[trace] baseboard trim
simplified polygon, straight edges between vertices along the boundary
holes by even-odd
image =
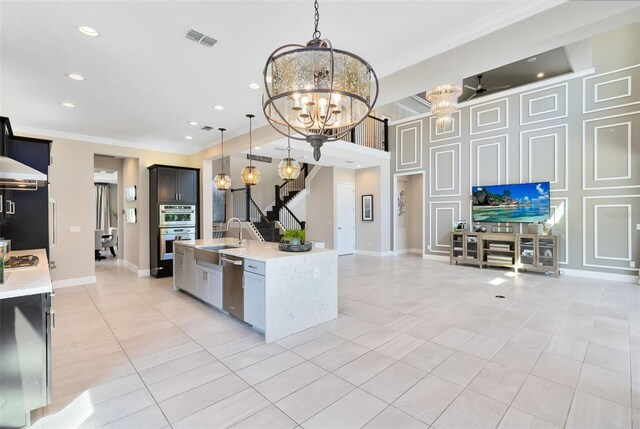
[[[449,262],[449,257],[441,255],[427,254],[426,253],[422,255],[422,257],[423,259],[434,260],[446,262]]]
[[[383,252],[373,251],[359,250],[355,250],[354,254],[364,256],[371,256],[380,257],[393,256],[394,252],[389,251]]]
[[[618,281],[619,282],[634,283],[638,283],[638,276],[632,275],[615,274],[595,271],[561,268],[559,273],[562,275],[578,277],[585,277],[597,279]]]
[[[393,252],[394,255],[413,254],[421,254],[423,250],[419,249],[412,248],[410,249],[404,249],[398,250]]]
[[[97,283],[96,282],[96,276],[86,276],[88,277],[73,278],[61,280],[56,280],[52,282],[53,289],[61,288],[77,286],[93,284]]]
[[[137,270],[137,276],[140,277],[145,277],[150,276],[150,269],[146,269],[144,270]]]
[[[137,274],[138,270],[138,266],[126,260],[122,260],[122,261],[121,265],[131,271]]]

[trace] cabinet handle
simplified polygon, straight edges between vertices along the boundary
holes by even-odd
[[[257,266],[249,265],[248,266],[248,267],[253,269],[257,269]]]
[[[52,307],[50,310],[51,319],[52,323],[52,330],[55,330],[55,311]]]
[[[0,195],[0,213],[4,212],[3,211],[3,195]]]

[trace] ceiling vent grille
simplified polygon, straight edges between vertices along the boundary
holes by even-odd
[[[209,131],[213,130],[213,127],[209,126],[204,126],[200,129],[204,131]]]
[[[213,47],[217,42],[217,40],[212,38],[192,29],[186,33],[186,38],[195,42],[203,45],[207,47]]]

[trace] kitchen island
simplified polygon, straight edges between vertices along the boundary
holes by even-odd
[[[53,312],[51,308],[52,285],[46,252],[43,248],[34,250],[9,252],[8,257],[18,257],[30,255],[38,257],[38,266],[22,268],[4,269],[4,283],[0,284],[0,393],[0,428],[20,428],[29,424],[30,411],[50,404],[51,386],[51,333],[53,321]]]
[[[182,289],[219,309],[235,316],[264,333],[266,343],[272,342],[336,318],[338,314],[338,268],[336,250],[315,248],[308,252],[297,253],[280,251],[277,243],[272,243],[247,240],[241,247],[236,238],[221,238],[183,241],[174,241],[174,290]],[[238,299],[237,293],[242,294],[243,310],[237,313],[233,305],[227,304]],[[220,255],[213,258],[208,258],[213,250]]]

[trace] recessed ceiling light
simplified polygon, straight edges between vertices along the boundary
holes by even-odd
[[[197,126],[198,124],[197,122],[193,121],[189,121],[188,124],[193,126]]]
[[[260,85],[256,83],[252,83],[248,85],[249,87],[250,88],[256,90],[254,89],[259,89],[260,87]]]
[[[93,37],[97,37],[99,34],[96,30],[91,27],[87,26],[81,26],[77,28],[80,32],[88,36]]]
[[[84,79],[84,77],[82,75],[74,73],[69,73],[65,74],[71,79],[79,81],[83,81]]]
[[[216,105],[215,104],[214,109],[219,110],[224,110],[224,107],[220,105]]]
[[[186,136],[185,137],[186,140],[191,140],[192,138],[193,137],[188,135]]]
[[[545,74],[543,72],[539,72],[537,75],[538,78],[540,78],[544,77]]]
[[[255,146],[257,147],[254,147],[255,150],[260,150],[260,146]]]
[[[527,59],[527,62],[531,62],[530,63],[535,61],[538,59],[535,57],[531,57]]]
[[[355,166],[358,168],[361,168],[363,166],[359,164]]]
[[[66,107],[72,108],[76,106],[73,103],[69,102],[63,102],[62,105]]]

